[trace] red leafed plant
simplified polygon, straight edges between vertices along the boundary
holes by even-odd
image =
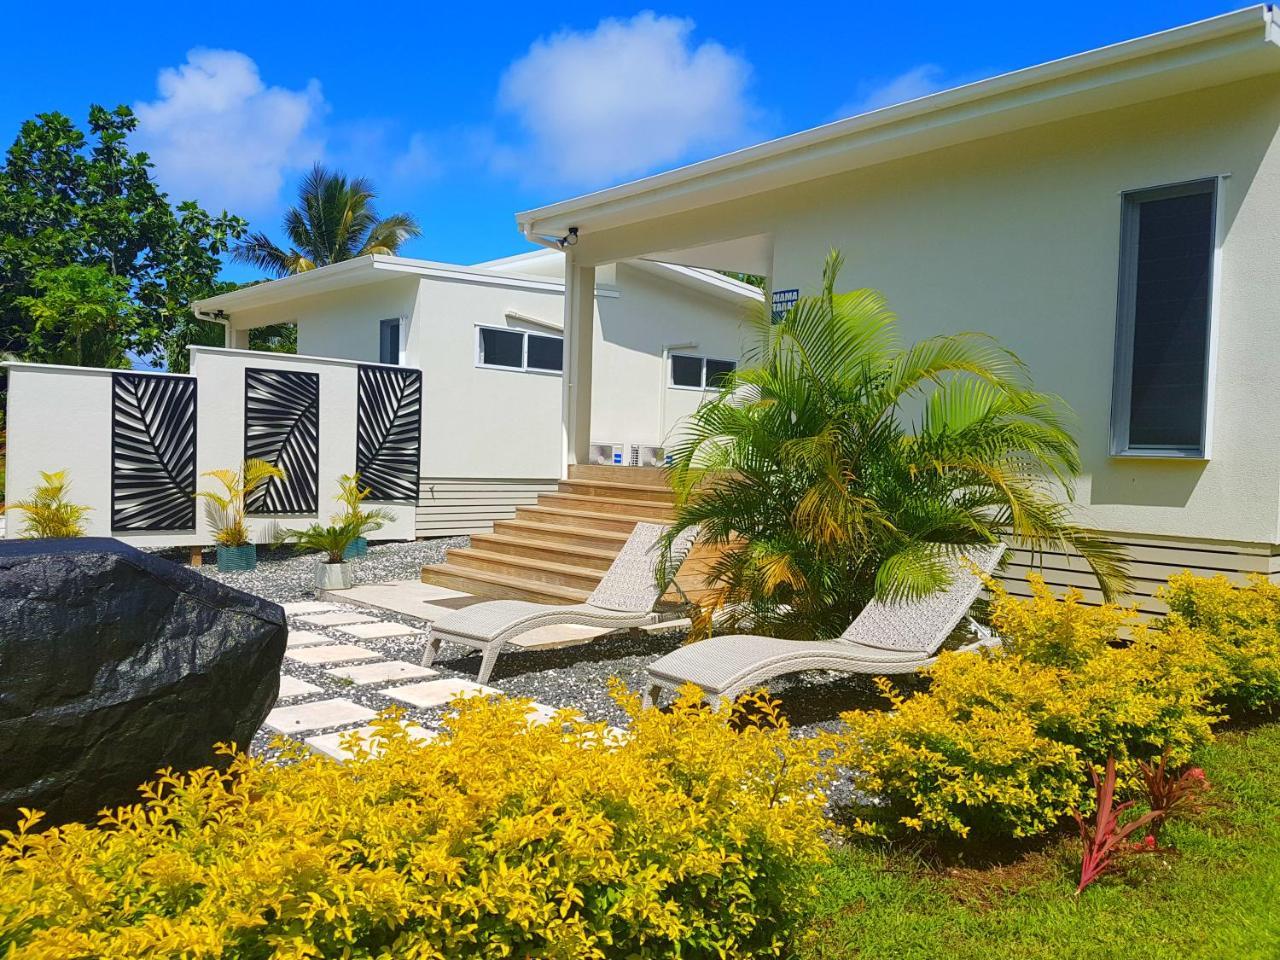
[[[1160,828],[1171,816],[1195,812],[1201,809],[1205,795],[1212,788],[1201,767],[1192,767],[1174,775],[1167,768],[1168,754],[1167,750],[1155,764],[1140,762],[1139,767],[1147,790],[1150,809],[1160,815],[1153,823],[1150,833],[1158,838]]]
[[[1104,777],[1100,780],[1096,770],[1090,765],[1089,771],[1096,793],[1096,812],[1093,825],[1088,824],[1077,810],[1072,812],[1078,824],[1084,848],[1078,894],[1102,875],[1114,867],[1114,856],[1118,851],[1150,852],[1157,849],[1156,836],[1150,831],[1142,842],[1126,844],[1127,839],[1142,828],[1159,820],[1164,816],[1163,811],[1153,810],[1126,822],[1121,823],[1121,815],[1134,805],[1134,800],[1115,805],[1116,767],[1114,756],[1108,756]]]

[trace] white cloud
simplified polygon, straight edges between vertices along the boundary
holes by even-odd
[[[429,137],[421,132],[415,132],[410,137],[406,148],[391,162],[391,172],[398,179],[421,181],[437,177],[442,172],[442,162]]]
[[[886,81],[862,83],[857,89],[855,98],[838,109],[837,116],[843,118],[919,98],[939,91],[953,85],[946,78],[942,68],[934,64],[920,64]]]
[[[524,134],[522,142],[496,151],[496,166],[532,180],[593,186],[642,173],[689,158],[691,153],[737,145],[749,137],[753,108],[746,93],[751,71],[748,61],[712,41],[693,43],[694,21],[644,12],[629,20],[606,19],[587,32],[564,31],[538,41],[506,70],[500,84],[499,107],[516,119]]]
[[[139,121],[133,144],[151,154],[159,181],[174,200],[195,199],[214,211],[225,208],[245,215],[275,210],[286,175],[305,169],[322,156],[324,144],[319,124],[327,109],[318,81],[313,79],[300,91],[265,85],[254,60],[237,50],[191,49],[184,65],[160,70],[157,80],[158,99],[134,105]]]

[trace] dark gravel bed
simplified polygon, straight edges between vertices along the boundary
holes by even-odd
[[[262,547],[259,551],[259,563],[253,572],[220,573],[212,562],[200,569],[207,575],[236,588],[271,600],[284,601],[309,598],[315,595],[315,568],[317,555],[300,555],[291,549],[273,549]],[[417,579],[423,565],[441,562],[447,549],[467,546],[469,538],[464,536],[403,543],[371,544],[365,558],[350,561],[355,583],[369,583],[401,579]]]

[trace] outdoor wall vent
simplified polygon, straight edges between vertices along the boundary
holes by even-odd
[[[632,444],[630,452],[630,466],[656,467],[665,465],[670,459],[666,457],[664,447],[653,445]]]
[[[605,443],[598,442],[590,444],[589,462],[594,465],[623,465],[623,458],[624,446],[620,443]]]

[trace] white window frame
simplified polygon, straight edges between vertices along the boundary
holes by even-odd
[[[1111,456],[1133,458],[1206,460],[1210,458],[1214,408],[1215,378],[1219,317],[1224,189],[1226,175],[1217,175],[1122,192],[1116,327],[1111,414]],[[1133,446],[1129,441],[1131,414],[1133,347],[1136,323],[1135,312],[1139,211],[1143,202],[1206,192],[1212,195],[1212,244],[1206,341],[1201,437],[1198,444],[1183,446]]]
[[[563,358],[563,335],[536,331],[530,331],[513,327],[488,324],[475,324],[475,368],[560,377],[564,370],[550,370],[542,368],[532,368],[528,366],[528,337],[534,336],[561,341]],[[521,335],[521,366],[517,367],[483,362],[483,330],[488,330]]]
[[[671,389],[701,392],[716,389],[707,385],[707,361],[733,364],[734,372],[738,367],[739,361],[731,358],[712,357],[687,353],[673,352],[668,355],[667,368],[667,385]],[[674,382],[674,366],[676,357],[700,360],[701,373],[700,378],[701,386],[693,386],[678,384]]]

